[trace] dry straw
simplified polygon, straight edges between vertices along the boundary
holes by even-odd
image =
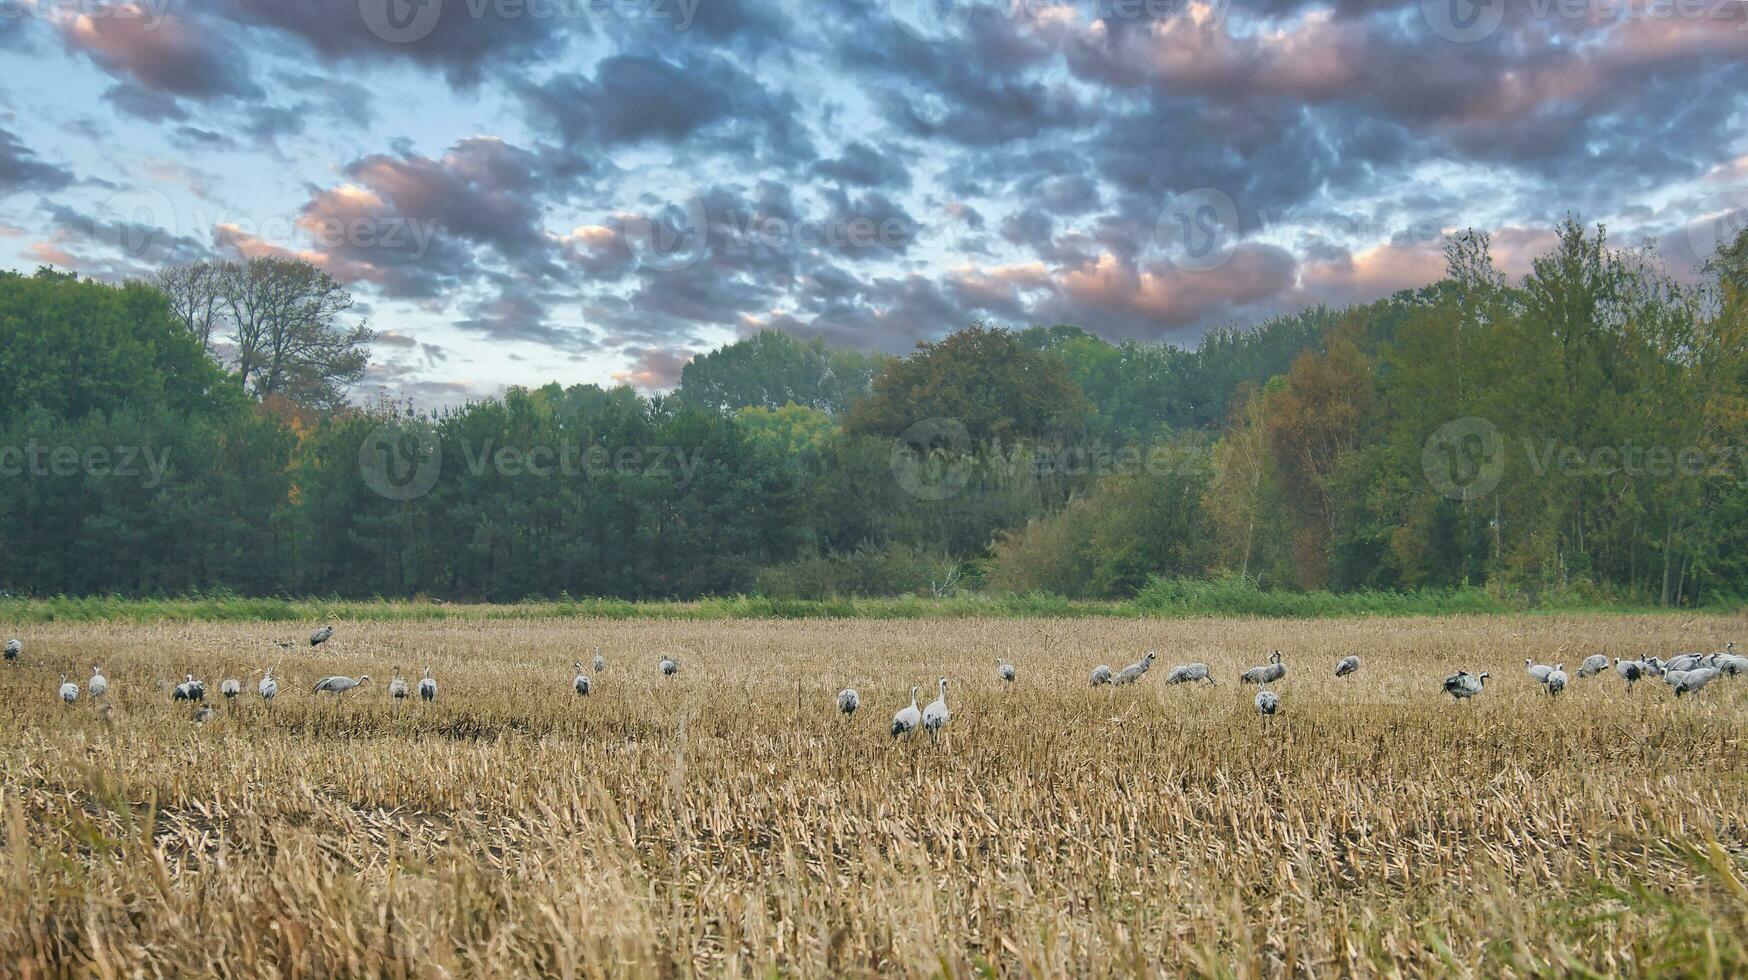
[[[7,975],[360,977],[786,975],[1523,975],[1566,972],[1741,974],[1748,931],[1746,679],[1727,679],[1680,703],[1655,681],[1630,692],[1612,672],[1578,682],[1551,705],[1522,673],[1522,661],[1713,648],[1742,632],[1738,619],[1480,618],[1321,622],[968,620],[935,622],[611,622],[510,620],[347,624],[320,650],[274,645],[301,632],[281,625],[32,626],[24,662],[0,670],[8,734],[0,743],[0,960]],[[395,702],[376,683],[336,698],[309,693],[315,678],[428,663],[443,687],[436,703]],[[952,678],[953,720],[941,745],[886,736],[890,714],[940,675]],[[1206,660],[1220,685],[1164,688],[1162,668],[1126,689],[1087,686],[1092,664],[1128,662],[1150,647],[1170,664]],[[199,727],[169,691],[189,671],[209,682],[239,676],[246,695]],[[1266,734],[1236,676],[1278,647],[1291,667]],[[101,662],[112,685],[106,704],[55,698],[59,673]],[[1457,667],[1494,673],[1483,696],[1459,706],[1438,689]],[[573,665],[601,645],[609,665],[588,699],[572,694]],[[273,664],[282,685],[272,705],[254,697],[254,671]],[[835,692],[855,686],[864,704],[852,719],[836,712]],[[993,665],[998,655],[1018,665],[1019,682],[1003,685]],[[1356,677],[1331,676],[1347,652],[1365,661]],[[656,662],[680,652],[685,669],[666,681]]]

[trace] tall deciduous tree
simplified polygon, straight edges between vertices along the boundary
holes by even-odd
[[[326,272],[305,261],[272,257],[259,257],[223,266],[221,290],[238,371],[247,388],[259,398],[278,393],[304,403],[327,406],[341,403],[348,388],[362,378],[368,363],[368,346],[375,334],[362,324],[347,326],[340,319],[354,304],[350,293]]]
[[[1059,440],[1082,432],[1090,414],[1090,404],[1068,376],[1065,362],[1030,349],[1008,331],[977,324],[935,343],[919,343],[913,356],[890,363],[874,383],[872,395],[853,409],[846,428],[851,432],[895,436],[928,419],[952,419],[964,426],[972,441],[980,446],[1019,440]]]
[[[192,337],[198,341],[202,350],[211,353],[213,348],[214,330],[222,325],[225,311],[225,266],[220,263],[201,261],[189,265],[166,268],[155,279],[156,286],[167,298],[172,312]]]

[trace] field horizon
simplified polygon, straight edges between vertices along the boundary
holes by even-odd
[[[1613,672],[1578,680],[1552,703],[1523,672],[1524,657],[1567,666],[1598,650],[1626,656],[1717,648],[1745,633],[1743,616],[1547,616],[1315,620],[959,619],[926,622],[481,619],[340,623],[331,642],[311,650],[305,623],[50,623],[16,628],[26,648],[0,675],[16,736],[0,749],[5,799],[0,951],[26,975],[498,976],[833,975],[1201,975],[1668,973],[1727,975],[1748,967],[1748,798],[1742,680],[1727,677],[1681,700],[1654,680],[1630,690]],[[953,717],[939,742],[888,735],[891,714],[945,675]],[[1236,675],[1280,648],[1288,665],[1278,716],[1265,726]],[[1131,687],[1089,687],[1093,665],[1122,666],[1152,647],[1161,663]],[[198,725],[169,692],[189,672],[205,681],[215,717]],[[112,685],[100,703],[55,699],[62,672],[82,682],[96,664]],[[388,698],[391,674],[414,680],[428,663],[441,691],[430,705]],[[1479,699],[1454,704],[1439,685],[1455,669],[1493,673]],[[597,644],[608,662],[587,699],[571,693],[572,661],[588,662]],[[1217,685],[1166,687],[1170,664],[1206,661]],[[371,675],[373,681],[336,699],[309,689],[325,674]],[[256,672],[273,665],[282,693],[269,705],[255,695]],[[863,709],[846,718],[834,706],[839,688],[858,689]],[[1338,681],[1331,668],[1347,652],[1362,656],[1361,672]],[[234,704],[216,695],[224,676],[244,682]],[[998,659],[1018,666],[1014,685],[997,679]],[[664,654],[682,663],[673,679],[656,670]]]

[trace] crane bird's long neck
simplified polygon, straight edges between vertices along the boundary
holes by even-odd
[[[910,708],[915,709],[917,705],[918,688],[913,686],[911,690],[911,697]]]

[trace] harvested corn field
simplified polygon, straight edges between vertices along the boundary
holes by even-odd
[[[1739,973],[1748,967],[1748,677],[1726,676],[1680,699],[1655,676],[1630,686],[1614,669],[1578,678],[1582,659],[1717,650],[1744,632],[1740,619],[1602,616],[1321,621],[1067,620],[625,622],[505,619],[416,623],[339,622],[321,647],[282,624],[20,626],[21,653],[0,671],[9,735],[0,748],[4,803],[0,955],[12,975],[443,976],[803,975],[1225,975]],[[950,719],[937,734],[890,735],[895,711],[930,701],[945,676]],[[1265,722],[1238,676],[1279,649],[1287,674],[1270,684],[1279,712]],[[1091,686],[1095,665],[1120,670],[1152,648],[1160,660],[1131,685]],[[1526,673],[1523,660],[1563,665],[1573,679],[1557,698]],[[1458,702],[1442,686],[1456,670],[1492,674],[1477,697]],[[1172,666],[1204,661],[1215,683],[1165,684]],[[324,677],[372,678],[338,695],[312,690]],[[189,674],[206,688],[199,702],[172,699]],[[416,690],[425,666],[439,687],[429,702]],[[279,685],[270,702],[257,689],[268,666]],[[1362,667],[1337,679],[1335,663],[1352,653]],[[854,715],[838,710],[844,688],[860,694]],[[109,685],[100,698],[86,684],[97,666]],[[59,698],[63,673],[79,690],[71,705]],[[592,693],[573,692],[579,661]]]

